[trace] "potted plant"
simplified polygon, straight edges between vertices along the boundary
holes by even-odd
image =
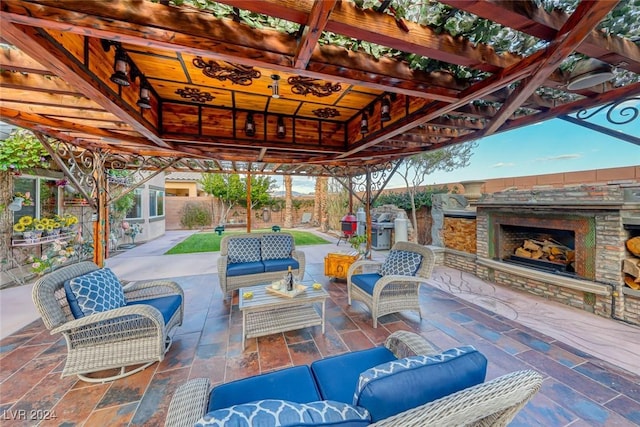
[[[353,249],[357,251],[360,256],[362,256],[366,251],[366,249],[362,245],[366,243],[367,239],[366,235],[355,235],[351,237],[348,240]]]

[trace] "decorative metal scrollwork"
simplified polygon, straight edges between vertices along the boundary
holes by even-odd
[[[178,89],[174,92],[179,95],[183,98],[191,100],[198,103],[204,103],[210,101],[212,101],[215,97],[208,92],[201,92],[200,89],[196,88],[185,87],[184,89]]]
[[[311,112],[318,117],[323,118],[330,118],[340,116],[340,112],[337,109],[329,107],[325,108],[316,109]]]
[[[365,192],[368,184],[370,187],[370,191],[374,193],[382,190],[387,183],[390,177],[396,168],[396,164],[402,160],[395,160],[379,164],[372,165],[370,169],[370,180],[368,183],[366,173],[360,175],[352,176],[352,186],[355,192]]]
[[[198,56],[193,59],[194,66],[203,70],[203,74],[208,77],[217,79],[220,81],[230,80],[232,83],[244,86],[248,86],[252,84],[253,80],[261,77],[261,72],[252,67],[241,65],[231,64],[227,67],[219,65],[216,61],[210,60],[208,62],[204,61],[202,57]]]
[[[318,97],[325,97],[331,95],[332,93],[341,91],[342,89],[340,84],[332,84],[329,82],[322,84],[317,82],[315,79],[301,76],[290,76],[287,81],[292,86],[291,90],[294,94],[303,95],[311,94]]]
[[[585,109],[583,109],[577,112],[576,117],[581,120],[586,120],[607,109],[606,116],[607,121],[613,124],[620,125],[628,124],[637,119],[640,114],[640,108],[636,105],[632,105],[620,106],[625,103],[632,101],[640,101],[640,97],[631,97],[606,104],[590,112]],[[614,114],[615,114],[622,119],[615,119]]]

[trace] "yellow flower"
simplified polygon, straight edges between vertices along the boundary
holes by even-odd
[[[53,228],[60,228],[61,226],[62,225],[58,222],[54,222],[53,224]]]
[[[19,222],[13,226],[13,230],[17,232],[23,232],[25,230],[25,226]]]
[[[45,226],[41,223],[39,223],[35,225],[35,229],[40,231],[45,230]]]
[[[32,217],[27,215],[28,216],[24,216],[19,219],[19,223],[25,226],[31,225],[33,223],[33,219]]]

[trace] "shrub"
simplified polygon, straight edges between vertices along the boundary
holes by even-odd
[[[212,222],[212,216],[210,210],[202,203],[188,202],[182,209],[181,225],[189,229],[198,228],[202,228],[206,226],[210,226]]]

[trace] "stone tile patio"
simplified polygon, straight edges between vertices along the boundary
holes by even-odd
[[[242,351],[240,314],[237,305],[237,297],[224,299],[218,287],[214,255],[198,255],[202,274],[191,275],[195,270],[180,270],[177,256],[162,256],[159,241],[108,261],[120,278],[135,280],[146,273],[149,279],[166,272],[167,266],[174,265],[174,278],[185,290],[185,322],[175,334],[174,343],[165,360],[134,376],[107,384],[88,384],[73,378],[59,378],[65,355],[64,341],[45,330],[40,320],[36,320],[0,341],[0,412],[9,425],[162,425],[171,396],[176,388],[190,378],[208,377],[216,384],[294,365],[307,364],[319,358],[381,344],[388,334],[399,329],[415,331],[444,349],[461,344],[473,344],[489,358],[488,379],[516,370],[531,368],[541,372],[545,379],[542,389],[514,420],[513,426],[625,426],[640,425],[640,370],[636,356],[640,342],[640,329],[611,320],[598,318],[580,330],[585,313],[563,306],[559,307],[493,286],[453,269],[437,266],[432,285],[421,288],[422,321],[414,312],[382,317],[379,329],[373,329],[366,308],[358,303],[348,307],[344,282],[330,281],[323,274],[323,254],[336,249],[334,244],[301,248],[307,252],[307,279],[321,282],[330,295],[327,305],[328,324],[325,336],[316,327],[249,340],[247,348]],[[589,354],[591,347],[600,357]]]

